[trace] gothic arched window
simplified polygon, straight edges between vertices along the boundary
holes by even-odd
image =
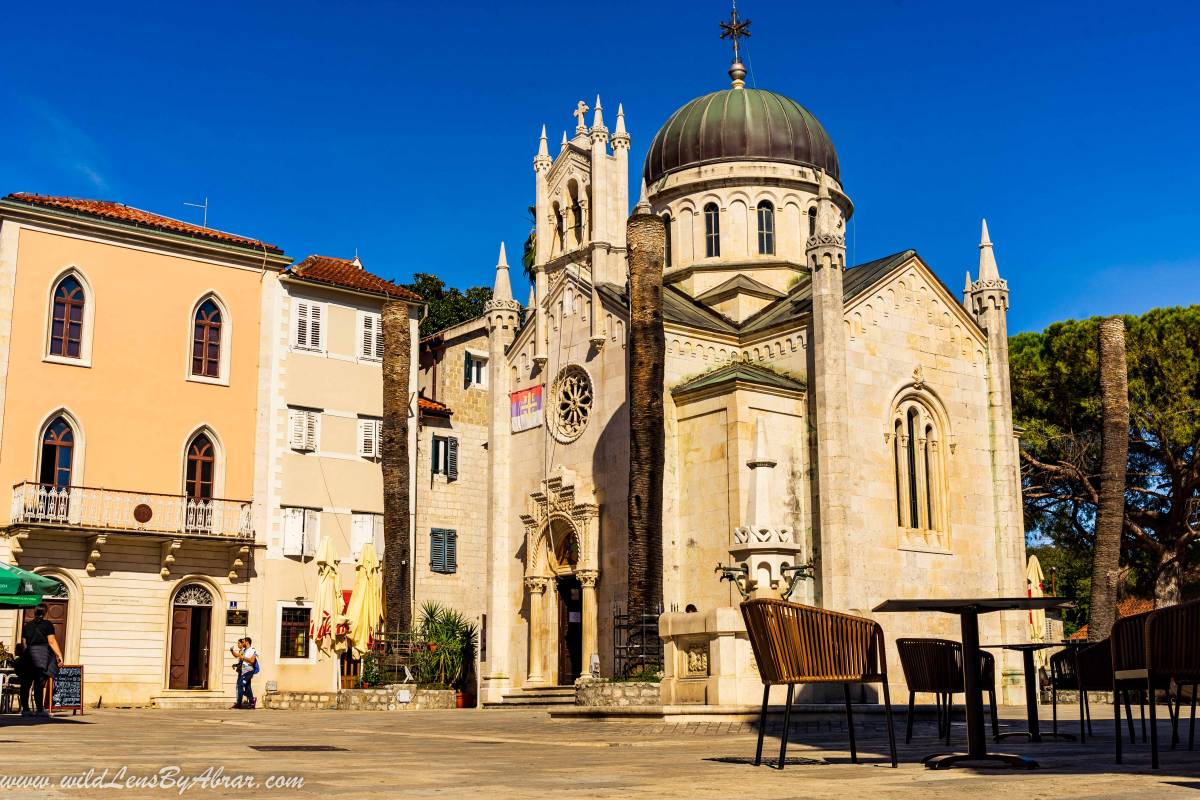
[[[221,310],[211,298],[206,300],[196,309],[193,322],[192,375],[214,378],[220,377],[222,318]]]
[[[704,212],[706,243],[706,257],[713,258],[720,257],[720,216],[717,204],[711,203],[704,206]]]
[[[764,200],[759,203],[757,207],[758,241],[758,254],[769,255],[775,254],[775,230],[774,207],[769,201]]]
[[[44,485],[59,488],[70,487],[73,469],[73,456],[75,444],[75,436],[70,424],[64,417],[58,416],[47,425],[41,438],[41,453],[39,475],[39,482]]]
[[[207,500],[213,497],[215,466],[215,449],[209,437],[202,432],[193,437],[188,446],[185,476],[185,492],[188,498],[194,500]]]
[[[664,225],[664,266],[668,267],[672,266],[672,240],[671,217],[669,213],[663,213],[662,218]]]
[[[916,532],[944,533],[948,526],[946,514],[946,481],[941,443],[943,436],[938,416],[922,402],[914,398],[908,398],[899,404],[894,413],[892,425],[892,438],[898,526]]]
[[[53,307],[51,323],[49,351],[51,355],[73,358],[81,358],[82,354],[85,304],[85,291],[80,281],[74,275],[67,275],[58,283],[53,294]]]
[[[808,236],[810,238],[816,235],[816,219],[817,215],[816,208],[814,207],[808,210]]]

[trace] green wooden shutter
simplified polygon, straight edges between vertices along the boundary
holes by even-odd
[[[453,481],[457,480],[458,474],[458,439],[455,437],[448,437],[446,441],[446,473],[449,481]]]
[[[446,572],[446,540],[445,531],[441,529],[431,529],[430,538],[430,567],[433,572]]]
[[[444,530],[445,538],[446,573],[452,573],[456,572],[457,566],[456,558],[457,542],[457,532],[454,530]]]
[[[464,388],[470,388],[472,384],[472,356],[468,353],[464,355]]]

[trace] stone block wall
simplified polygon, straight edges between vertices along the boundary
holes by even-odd
[[[576,684],[576,693],[575,702],[576,706],[595,707],[657,706],[662,704],[660,683],[655,682],[614,682],[601,679],[581,678]]]
[[[278,710],[322,710],[387,711],[451,709],[456,708],[456,693],[452,690],[417,689],[412,691],[410,703],[397,702],[398,685],[386,688],[343,690],[335,692],[272,692],[263,696],[263,708]]]

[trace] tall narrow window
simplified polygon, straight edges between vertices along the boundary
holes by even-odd
[[[758,237],[758,253],[765,255],[773,255],[775,251],[775,226],[773,205],[768,201],[764,200],[757,205]]]
[[[706,257],[713,258],[720,257],[720,218],[718,206],[714,203],[708,203],[704,208],[705,229],[706,237]]]
[[[898,420],[894,425],[893,436],[894,462],[895,474],[895,486],[897,502],[897,526],[905,527],[904,503],[902,491],[907,484],[904,478],[905,454],[902,442],[903,432],[903,427]]]
[[[85,295],[83,287],[76,277],[69,275],[61,280],[55,289],[54,294],[50,338],[50,354],[70,358],[80,358],[82,353]]]
[[[808,235],[810,238],[816,235],[816,211],[815,207],[808,210]]]
[[[206,434],[200,433],[192,439],[188,447],[185,480],[185,489],[187,497],[192,500],[205,500],[212,499],[213,495],[215,464],[215,452],[212,442]]]
[[[664,225],[664,265],[668,267],[672,266],[673,257],[672,254],[672,221],[669,213],[664,213],[662,217]]]
[[[933,468],[934,460],[930,451],[934,441],[932,428],[927,426],[922,439],[922,450],[924,462],[924,474],[926,478],[926,490],[924,499],[926,528],[931,530],[935,528],[934,521],[934,488],[936,484],[936,474]]]
[[[42,436],[39,480],[41,484],[58,488],[70,487],[73,469],[73,455],[75,440],[74,433],[69,423],[61,415],[48,424]]]
[[[579,201],[575,201],[571,207],[573,231],[573,245],[578,246],[582,244],[584,239],[583,212],[582,207]]]
[[[214,378],[220,377],[220,362],[222,317],[220,309],[213,300],[208,299],[197,308],[194,319],[193,347],[192,352],[192,375]]]
[[[910,409],[907,415],[907,423],[906,427],[907,441],[908,488],[909,508],[909,527],[918,527],[920,500],[918,491],[917,462],[918,432],[916,428],[917,409]]]
[[[940,441],[946,434],[944,418],[923,401],[910,398],[898,404],[893,416],[892,439],[898,526],[905,532],[902,541],[919,549],[931,547],[939,551],[948,550],[950,521],[948,514],[947,491],[948,468]]]

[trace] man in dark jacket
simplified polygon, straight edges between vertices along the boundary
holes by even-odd
[[[63,655],[56,637],[53,624],[46,620],[47,606],[42,603],[35,608],[34,619],[24,624],[22,631],[22,639],[28,655],[29,669],[32,674],[30,685],[33,691],[33,697],[37,716],[48,716],[45,706],[45,691],[47,678],[53,678],[59,666],[63,665]],[[27,698],[22,698],[22,707],[28,710],[29,704]]]

